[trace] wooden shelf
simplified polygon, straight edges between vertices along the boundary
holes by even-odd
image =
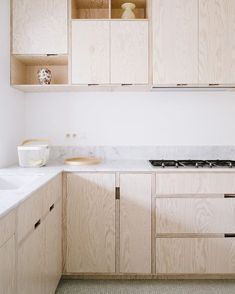
[[[109,19],[109,0],[72,0],[72,19]]]
[[[11,66],[11,83],[14,87],[14,85],[35,85],[40,86],[37,77],[37,72],[40,68],[45,67],[51,70],[52,74],[52,80],[51,85],[59,85],[68,84],[68,55],[43,56],[45,55],[12,55]]]

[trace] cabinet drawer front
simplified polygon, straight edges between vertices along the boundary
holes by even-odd
[[[15,233],[15,211],[12,212],[5,216],[1,219],[0,220],[0,247],[8,240],[9,240],[11,236]]]
[[[45,193],[43,199],[43,215],[47,214],[52,206],[53,205],[62,197],[62,175],[59,175],[53,179],[49,182],[45,188]]]
[[[44,186],[23,203],[22,203],[18,209],[18,242],[21,242],[24,237],[31,231],[33,230],[35,225],[42,217],[42,215],[43,195],[46,194],[46,186]]]
[[[174,173],[156,174],[156,195],[179,195],[202,194],[228,194],[235,193],[235,174],[231,173],[203,173],[180,173],[176,174]]]
[[[235,273],[235,238],[188,238],[190,239],[182,238],[164,238],[156,240],[156,273],[159,274],[230,274]]]
[[[162,198],[160,199],[156,199],[156,234],[181,233],[235,233],[235,198],[231,199],[215,199],[207,198],[185,199],[175,199],[177,198],[167,199]]]

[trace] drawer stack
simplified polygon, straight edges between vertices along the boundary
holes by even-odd
[[[156,175],[156,274],[235,274],[235,175],[232,173],[208,173],[202,172],[200,173],[164,173]]]

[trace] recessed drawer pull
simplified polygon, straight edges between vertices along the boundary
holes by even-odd
[[[54,204],[50,206],[50,210],[51,212],[54,208]]]
[[[120,187],[116,187],[116,189],[115,196],[116,200],[120,200]]]
[[[34,228],[36,230],[38,228],[41,223],[41,220],[40,219],[35,223]]]
[[[235,234],[224,234],[224,238],[235,238]]]
[[[225,193],[224,198],[235,198],[235,194],[226,194]]]

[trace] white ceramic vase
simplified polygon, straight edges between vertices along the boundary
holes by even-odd
[[[137,6],[133,3],[125,3],[121,6],[124,11],[122,15],[122,19],[135,19],[135,15],[133,11],[136,7]]]

